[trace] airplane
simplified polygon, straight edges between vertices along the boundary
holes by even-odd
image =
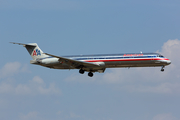
[[[79,69],[79,74],[84,74],[85,71],[88,72],[88,77],[92,77],[94,72],[104,73],[105,69],[108,68],[120,68],[127,67],[125,68],[136,67],[161,67],[161,71],[163,72],[164,71],[164,67],[172,63],[171,62],[171,61],[160,54],[158,53],[135,53],[115,54],[107,54],[87,55],[82,55],[62,56],[58,56],[46,53],[45,53],[38,47],[37,43],[33,43],[25,44],[21,43],[9,42],[13,44],[23,45],[27,50],[33,59],[29,62],[32,64],[39,65],[50,68],[55,69]]]

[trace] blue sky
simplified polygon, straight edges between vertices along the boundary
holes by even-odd
[[[2,55],[0,66],[0,119],[7,120],[96,120],[117,120],[121,119],[126,120],[180,120],[179,110],[180,92],[180,65],[179,61],[180,43],[180,16],[180,1],[176,0],[158,0],[154,1],[134,0],[123,1],[113,0],[96,0],[86,1],[78,0],[74,1],[70,0],[38,0],[34,1],[24,0],[0,0],[0,36],[1,46],[0,54]],[[104,74],[96,73],[93,78],[88,78],[87,73],[80,75],[77,70],[54,70],[38,66],[32,65],[28,62],[32,59],[24,47],[11,44],[8,42],[34,43],[38,43],[39,47],[45,52],[61,56],[62,55],[96,54],[140,52],[160,52],[172,61],[171,65],[166,67],[164,73],[160,72],[160,68],[135,68],[107,69]]]

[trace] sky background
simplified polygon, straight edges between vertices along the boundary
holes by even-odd
[[[180,1],[178,0],[120,0],[88,0],[90,1],[77,0],[0,0],[0,41],[1,45],[0,50],[1,57],[0,68],[0,119],[5,120],[98,120],[180,120],[180,65],[179,61],[180,57],[180,15]],[[95,54],[127,53],[152,52],[159,52],[172,61],[172,64],[166,67],[163,73],[159,70],[162,68],[132,68],[106,69],[105,73],[95,73],[93,78],[88,77],[87,74],[81,75],[78,70],[54,70],[30,64],[31,57],[26,50],[21,46],[11,44],[8,42],[33,43],[38,43],[39,47],[45,52],[52,54],[61,56],[66,55]]]

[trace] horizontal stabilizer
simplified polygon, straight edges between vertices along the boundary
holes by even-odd
[[[36,47],[36,45],[30,44],[25,44],[21,43],[9,42],[13,44],[23,45],[24,47],[27,46],[32,46]]]

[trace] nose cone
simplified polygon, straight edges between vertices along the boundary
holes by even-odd
[[[167,60],[167,63],[168,65],[172,63],[171,62],[170,60]]]

